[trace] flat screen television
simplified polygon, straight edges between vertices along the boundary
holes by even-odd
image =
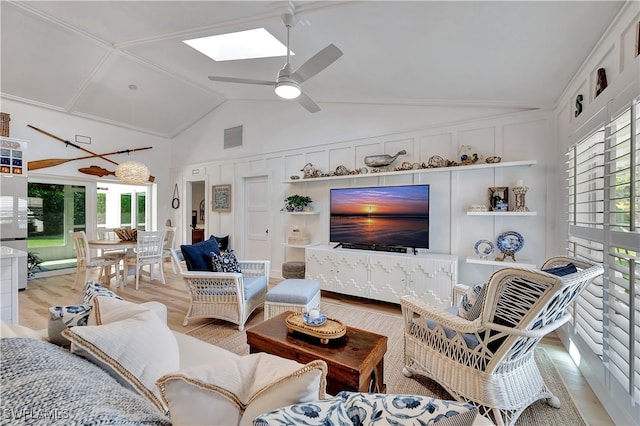
[[[330,241],[344,245],[365,246],[356,248],[367,248],[366,246],[376,246],[422,248],[429,248],[429,184],[419,185],[387,186],[352,188],[335,188],[330,190]]]

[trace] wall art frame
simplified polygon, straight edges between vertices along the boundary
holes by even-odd
[[[640,56],[640,21],[639,21],[636,26],[636,34],[635,53],[635,57],[636,57]]]
[[[226,184],[224,185],[212,185],[212,210],[219,212],[231,212],[231,184]]]
[[[488,187],[488,198],[491,211],[508,211],[508,187]]]

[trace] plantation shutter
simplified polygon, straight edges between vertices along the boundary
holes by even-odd
[[[640,403],[640,264],[640,216],[639,212],[640,198],[640,109],[636,100],[631,106],[570,148],[567,154],[569,233],[568,251],[571,255],[603,264],[606,271],[602,279],[595,280],[583,293],[573,306],[573,328],[595,354],[601,358],[608,372],[629,394],[636,403]]]

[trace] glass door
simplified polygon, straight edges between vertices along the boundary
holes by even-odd
[[[76,267],[76,254],[69,231],[86,230],[86,186],[75,184],[65,184],[28,182],[28,239],[27,243],[28,251],[37,255],[43,262],[40,266],[40,271],[46,271]]]

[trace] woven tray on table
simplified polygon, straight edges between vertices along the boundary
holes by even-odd
[[[324,324],[320,326],[311,326],[306,324],[303,320],[303,313],[295,313],[288,316],[285,321],[287,327],[290,332],[295,331],[318,338],[320,339],[320,343],[327,344],[329,340],[341,338],[346,334],[346,326],[340,321],[329,317]]]

